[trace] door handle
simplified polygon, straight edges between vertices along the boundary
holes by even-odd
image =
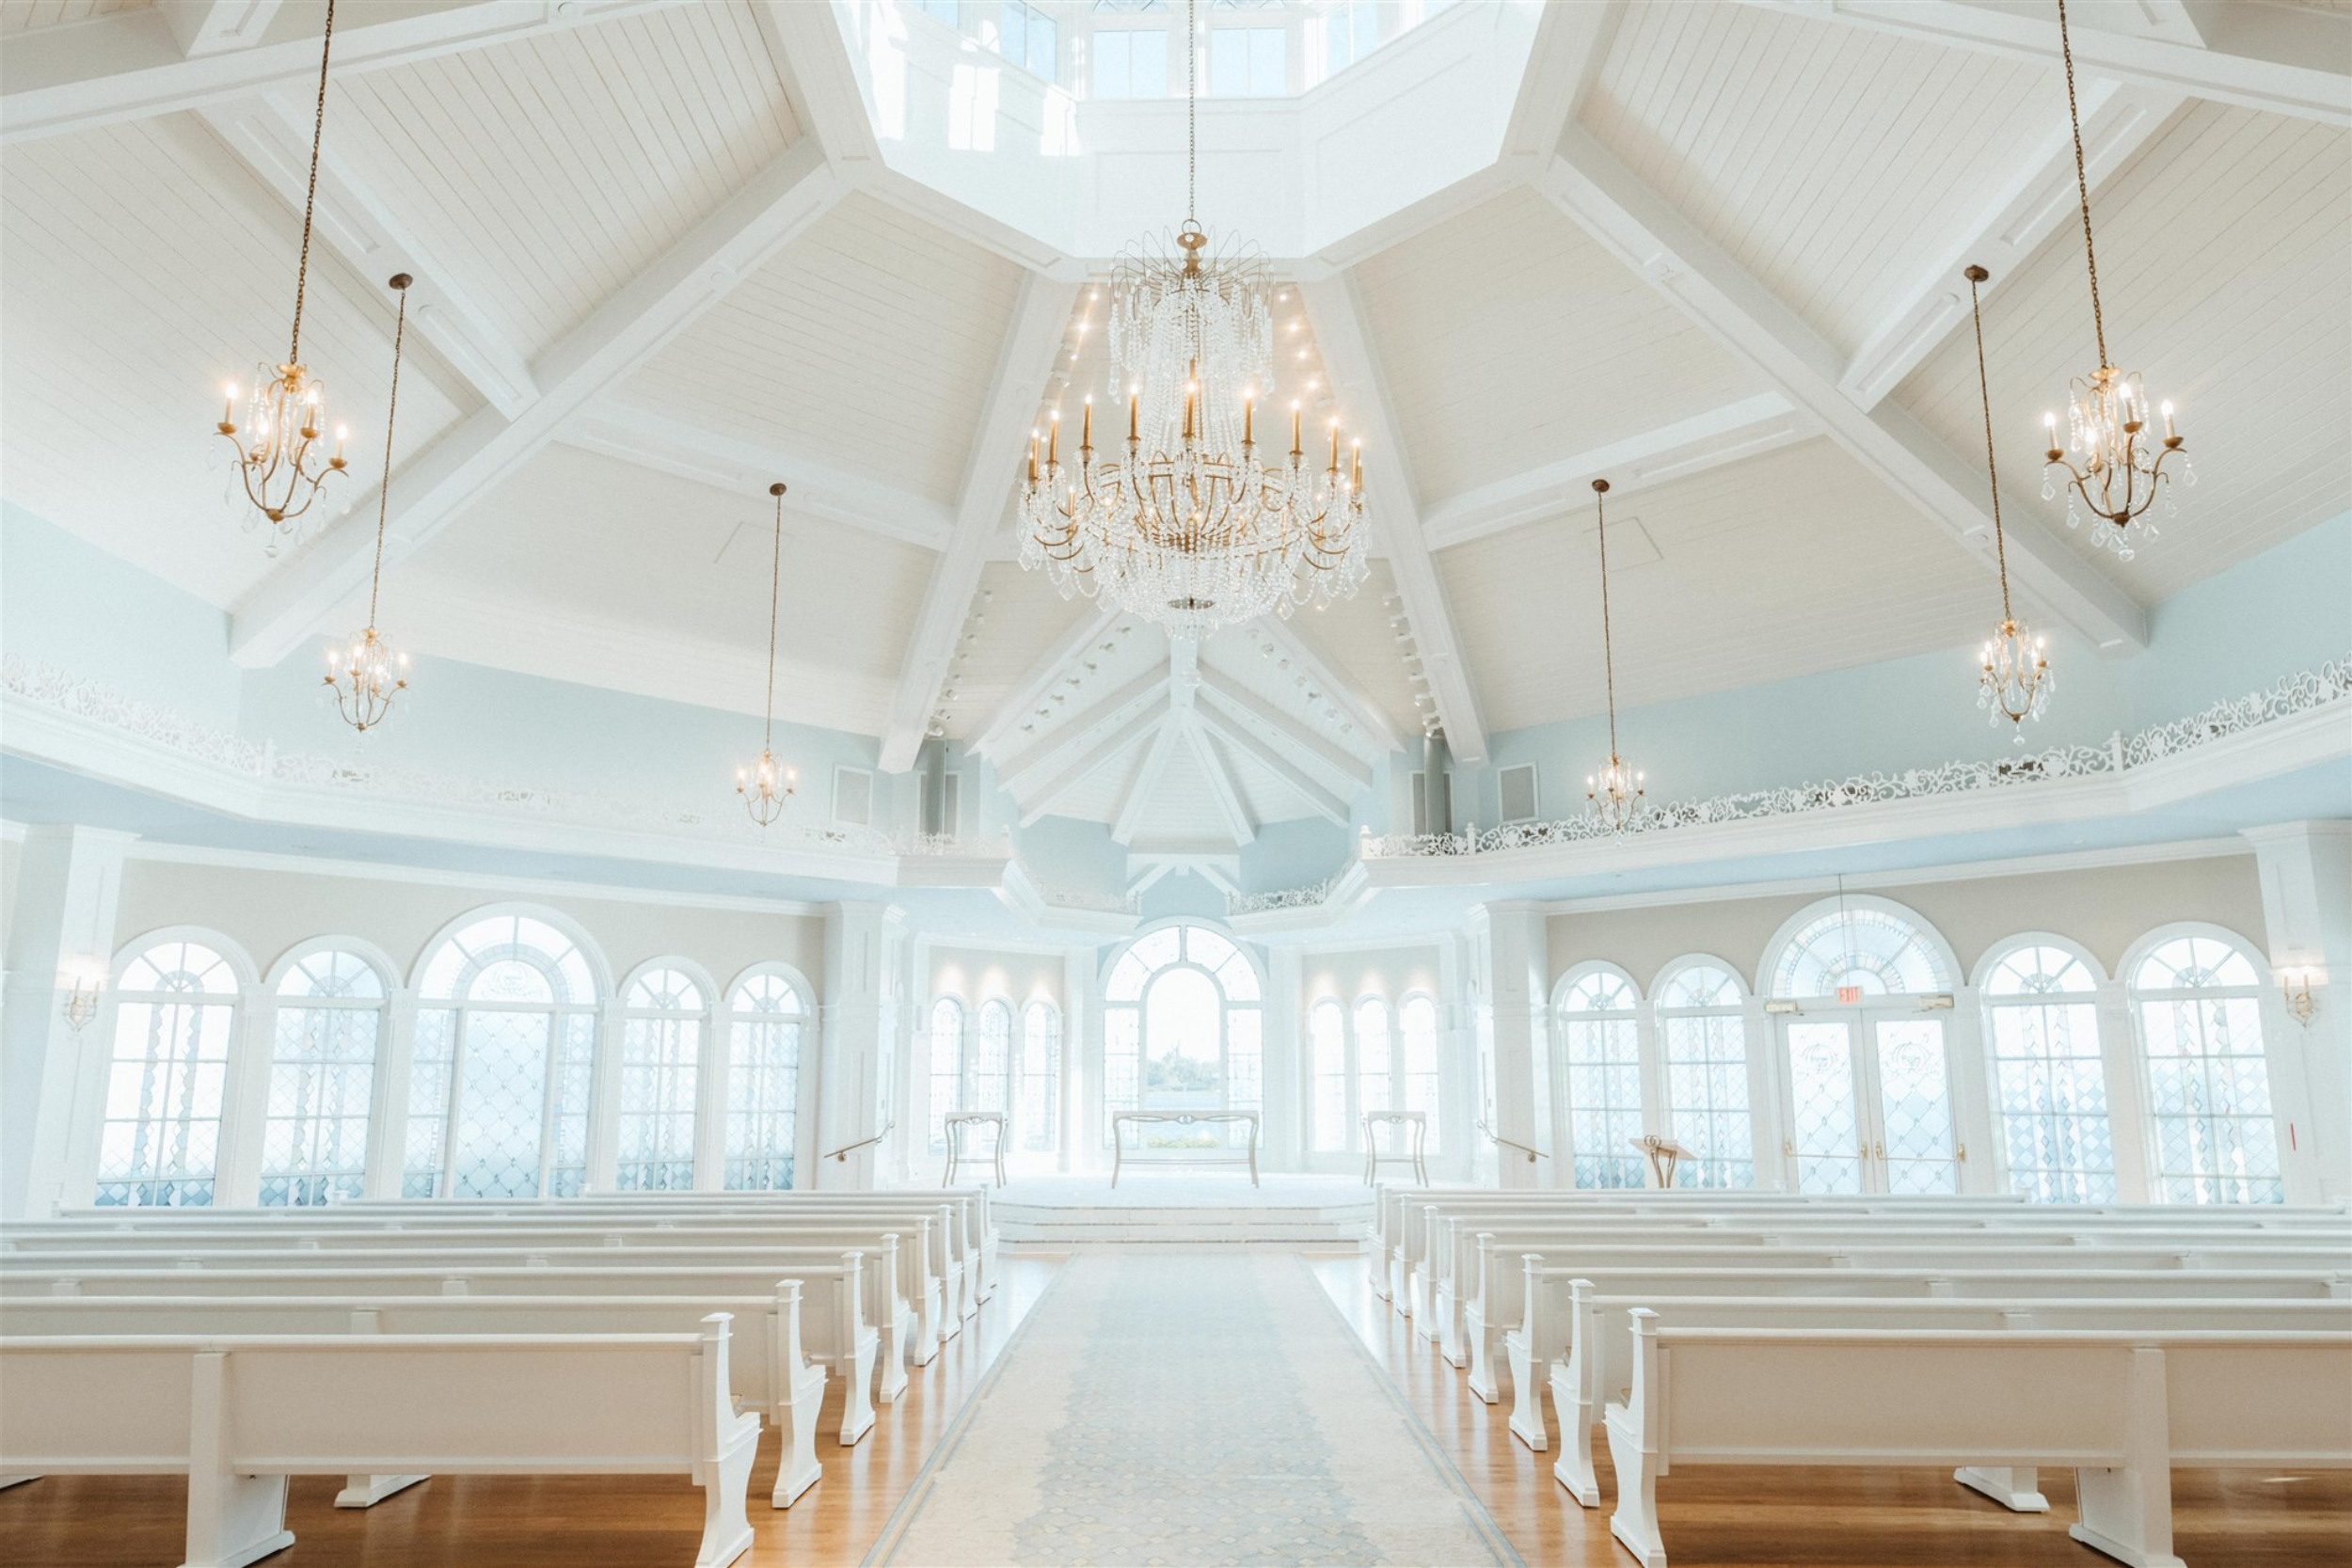
[[[1955,1158],[1957,1162],[1964,1163],[1967,1157],[1964,1142],[1957,1146]]]
[[[1873,1155],[1883,1163],[1885,1159],[1883,1141],[1874,1145]]]
[[[1794,1158],[1796,1154],[1792,1140],[1784,1138],[1784,1157]]]

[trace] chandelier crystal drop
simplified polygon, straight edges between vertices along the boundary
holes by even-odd
[[[1305,447],[1302,405],[1292,402],[1289,451],[1267,457],[1255,437],[1256,411],[1275,395],[1271,273],[1263,255],[1248,244],[1220,245],[1192,216],[1197,203],[1197,50],[1187,41],[1187,216],[1178,231],[1136,240],[1116,261],[1108,287],[1110,352],[1128,386],[1124,446],[1097,453],[1092,398],[1086,401],[1075,465],[1059,460],[1059,410],[1032,439],[1020,507],[1024,567],[1044,571],[1064,594],[1097,596],[1181,635],[1192,636],[1350,594],[1368,574],[1360,442],[1343,443],[1335,420],[1319,467]],[[1197,34],[1193,6],[1187,5],[1187,40]]]
[[[2080,527],[2083,509],[2110,526],[2097,531],[2097,544],[2130,561],[2137,543],[2154,537],[2158,528],[2147,515],[2162,491],[2168,517],[2176,510],[2166,463],[2178,452],[2182,483],[2193,486],[2197,480],[2175,425],[2173,404],[2161,404],[2162,436],[2155,436],[2140,373],[2117,369],[2110,361],[2106,341],[2065,0],[2058,0],[2059,29],[2099,362],[2097,370],[2072,382],[2067,434],[2062,445],[2056,413],[2044,414],[2046,442],[2043,499],[2055,499],[2062,485],[2066,492],[2069,527]]]
[[[1588,776],[1588,810],[1597,820],[1613,832],[1623,832],[1640,826],[1647,816],[1644,774],[1628,767],[1618,753],[1613,697],[1613,655],[1609,595],[1606,547],[1605,496],[1611,486],[1606,479],[1593,481],[1598,516],[1600,578],[1603,614],[1604,657],[1610,749],[1608,761],[1597,773]]]
[[[2046,659],[2046,640],[2028,631],[2015,619],[2006,570],[2006,557],[1979,292],[1990,273],[1972,263],[1963,270],[1971,292],[1997,565],[2003,604],[2001,623],[1980,650],[1979,705],[1995,727],[2005,720],[2011,725],[2013,743],[2023,745],[2025,720],[2042,718],[2054,686]]]
[[[238,387],[229,384],[216,433],[232,448],[230,502],[239,484],[251,509],[244,513],[244,525],[248,531],[266,523],[272,531],[264,553],[275,556],[279,543],[298,531],[298,520],[312,507],[326,478],[346,471],[345,427],[336,428],[332,454],[325,450],[326,388],[302,364],[300,343],[334,18],[334,0],[327,3],[290,346],[283,363],[262,362],[256,366],[241,425],[238,417]]]
[[[765,726],[762,751],[755,765],[738,770],[737,791],[754,822],[764,830],[777,820],[797,787],[797,771],[777,762],[772,753],[772,709],[780,591],[782,508],[787,486],[781,482],[771,484],[770,493],[775,501],[774,544],[771,569],[771,634],[769,649]]]
[[[379,491],[379,509],[368,624],[346,648],[329,647],[326,683],[334,693],[342,719],[361,734],[383,721],[399,693],[406,689],[407,656],[394,652],[380,636],[376,623],[380,589],[393,435],[396,424],[398,383],[405,335],[405,304],[412,276],[402,272],[388,282],[399,296],[385,449],[385,477]]]

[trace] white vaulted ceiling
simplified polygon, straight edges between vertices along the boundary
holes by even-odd
[[[1230,852],[1269,822],[1345,819],[1380,762],[1435,715],[1462,738],[1585,716],[1602,706],[1591,479],[1610,477],[1618,699],[1635,706],[1974,643],[1997,602],[1963,261],[1994,266],[1984,314],[2011,554],[2036,620],[2129,653],[2160,599],[2352,508],[2352,26],[2343,6],[2262,14],[2295,48],[2230,54],[2238,9],[2105,8],[2078,24],[2108,340],[2156,396],[2177,399],[2200,482],[2138,561],[2118,563],[2039,499],[2039,416],[2094,358],[2055,42],[2013,8],[1723,4],[1457,5],[1299,100],[1203,104],[1203,220],[1235,206],[1290,214],[1311,254],[1274,256],[1279,370],[1260,434],[1278,441],[1290,400],[1363,440],[1376,519],[1371,577],[1355,598],[1182,649],[1019,566],[1011,495],[1028,426],[1061,411],[1068,456],[1089,391],[1120,434],[1097,257],[1056,247],[1180,172],[1178,105],[1090,103],[1081,71],[1049,92],[970,38],[896,17],[900,0],[582,0],[580,5],[343,8],[304,349],[353,432],[354,472],[304,544],[274,558],[236,528],[212,450],[220,386],[284,348],[320,5],[276,7],[259,41],[180,59],[182,14],[99,0],[1,0],[0,473],[7,499],[220,607],[240,657],[262,663],[349,613],[364,590],[390,356],[390,272],[420,273],[402,384],[385,625],[418,653],[751,713],[762,700],[770,481],[788,482],[778,717],[912,744],[930,724],[988,759],[1022,814],[1100,821],[1137,851]],[[1428,95],[1525,58],[1525,80],[1477,114],[1431,117]]]

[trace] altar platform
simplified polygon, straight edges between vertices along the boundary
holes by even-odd
[[[1373,1215],[1372,1189],[1345,1177],[1268,1174],[1254,1188],[1246,1171],[1155,1171],[1130,1161],[1114,1190],[1106,1174],[1019,1177],[992,1194],[991,1215],[1006,1243],[1041,1248],[1087,1243],[1230,1243],[1305,1246],[1352,1246],[1368,1235]]]

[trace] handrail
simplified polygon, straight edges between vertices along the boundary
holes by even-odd
[[[850,1152],[879,1143],[895,1130],[895,1117],[875,1134],[824,1154],[820,1158],[830,1158],[844,1163]]]
[[[1476,1122],[1476,1130],[1495,1144],[1522,1151],[1526,1156],[1530,1164],[1550,1157],[1547,1152],[1504,1137],[1482,1119]]]

